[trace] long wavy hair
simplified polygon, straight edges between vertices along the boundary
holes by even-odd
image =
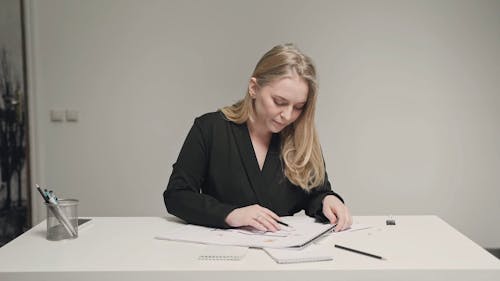
[[[291,124],[281,131],[281,157],[284,164],[284,173],[290,182],[308,191],[315,187],[323,184],[325,179],[325,167],[314,119],[318,86],[315,67],[311,59],[292,44],[276,45],[260,59],[251,76],[257,80],[257,84],[261,87],[293,73],[304,79],[308,85],[308,92],[307,101],[302,112],[295,122]],[[254,100],[247,89],[245,97],[231,106],[227,106],[221,109],[226,118],[234,123],[241,124],[249,120],[254,121],[255,115]]]

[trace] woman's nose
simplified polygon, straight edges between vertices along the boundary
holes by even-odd
[[[282,112],[281,111],[281,116],[285,121],[289,121],[291,118],[293,110],[293,107],[289,106],[289,107],[284,108]]]

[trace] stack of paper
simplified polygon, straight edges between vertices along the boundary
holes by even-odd
[[[327,247],[311,243],[326,235],[331,233],[335,225],[319,223],[313,218],[305,216],[291,216],[279,218],[284,222],[290,226],[288,227],[283,226],[281,230],[276,232],[265,232],[250,228],[217,229],[195,225],[185,225],[161,236],[157,236],[155,239],[199,243],[219,246],[207,247],[206,251],[199,256],[199,259],[210,260],[238,260],[244,257],[248,247],[261,248],[278,263],[290,263],[332,260],[332,247]],[[354,224],[349,230],[341,232],[344,233],[369,228],[369,226],[359,225]]]
[[[264,248],[274,248],[303,247],[318,238],[332,231],[334,225],[315,222],[314,218],[304,216],[302,217],[282,217],[281,219],[292,227],[283,227],[279,232],[265,232],[243,228],[231,229],[222,229],[212,228],[195,225],[186,225],[164,235],[155,237],[156,239],[188,242],[208,244],[225,245]]]

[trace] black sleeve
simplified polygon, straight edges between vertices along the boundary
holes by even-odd
[[[163,194],[166,207],[168,212],[184,220],[189,223],[200,225],[222,228],[226,228],[230,227],[224,222],[226,217],[236,206],[221,203],[215,198],[206,194],[201,193],[201,188],[205,179],[208,168],[209,150],[210,145],[203,133],[203,125],[196,119],[184,143],[176,163],[173,166],[173,170],[167,188]]]
[[[344,203],[344,201],[341,196],[336,193],[332,191],[331,185],[326,174],[325,175],[325,180],[323,185],[314,188],[310,191],[309,196],[308,203],[306,207],[305,211],[308,216],[314,217],[318,220],[322,222],[328,222],[328,220],[322,211],[323,207],[322,202],[324,198],[328,195],[333,195],[337,197]]]

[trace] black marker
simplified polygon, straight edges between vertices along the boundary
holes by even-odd
[[[36,187],[37,189],[40,193],[43,199],[44,199],[46,203],[49,203],[49,201],[43,192],[38,184],[36,184]]]
[[[361,251],[346,247],[336,244],[335,243],[335,247],[341,249],[352,252],[357,253],[363,255],[369,256],[370,257],[379,259],[384,260],[386,259],[380,256],[376,255]]]

